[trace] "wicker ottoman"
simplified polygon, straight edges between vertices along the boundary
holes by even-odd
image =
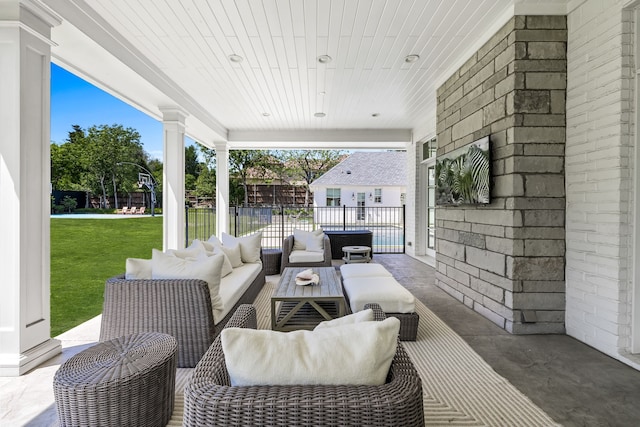
[[[63,363],[54,376],[54,392],[60,426],[166,426],[171,416],[174,404],[177,342],[174,337],[166,334],[151,332],[133,334],[99,343],[79,353]]]
[[[282,249],[262,249],[262,258],[263,266],[266,275],[275,275],[280,274],[280,270],[282,253]]]

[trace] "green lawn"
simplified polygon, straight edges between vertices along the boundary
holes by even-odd
[[[152,248],[162,249],[162,217],[149,217],[145,218],[115,219],[51,219],[51,333],[53,337],[101,313],[105,279],[125,272],[125,262],[127,257],[150,258]]]

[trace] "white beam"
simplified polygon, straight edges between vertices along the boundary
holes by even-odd
[[[275,131],[229,131],[229,145],[231,149],[371,149],[404,149],[406,145],[412,138],[412,131],[408,129],[336,129],[332,130],[307,130]]]
[[[18,376],[28,371],[49,358],[61,352],[61,342],[50,338],[50,228],[49,224],[50,204],[50,28],[58,22],[56,17],[31,2],[5,1],[1,3],[0,24],[0,96],[0,198],[2,205],[0,212],[0,264],[2,275],[0,287],[0,376]]]
[[[216,236],[221,237],[222,232],[229,233],[229,152],[228,143],[224,141],[215,141],[214,145],[216,152]]]
[[[184,248],[185,243],[185,181],[184,177],[185,159],[185,148],[184,141],[186,113],[181,109],[174,107],[159,107],[163,114],[163,136],[164,144],[162,201],[163,199],[163,250]]]

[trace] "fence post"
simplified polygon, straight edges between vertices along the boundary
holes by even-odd
[[[238,214],[239,216],[238,210],[238,206],[234,206],[234,236],[238,237]]]
[[[189,243],[189,207],[187,206],[185,206],[185,229],[186,227],[185,234],[185,248],[189,246],[188,241]]]
[[[402,205],[402,216],[403,220],[402,225],[403,244],[402,253],[406,253],[406,205]]]
[[[343,231],[346,230],[346,205],[343,204]]]
[[[281,227],[281,242],[283,241],[285,237],[284,234],[285,233],[284,228],[284,205],[281,205],[280,208],[280,215],[281,221],[280,219]]]

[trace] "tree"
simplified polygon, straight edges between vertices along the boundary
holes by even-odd
[[[311,183],[337,164],[345,157],[346,153],[340,150],[289,150],[279,152],[279,156],[283,161],[284,165],[290,176],[300,179],[305,183],[305,206],[309,206],[309,199],[310,191],[309,186]]]
[[[145,160],[144,153],[140,140],[140,134],[132,128],[125,128],[121,125],[102,125],[90,127],[87,131],[86,136],[88,147],[83,158],[84,164],[94,181],[98,183],[101,195],[101,205],[106,208],[107,202],[107,184],[110,180],[115,198],[115,208],[118,209],[117,186],[119,181],[127,182],[127,178],[132,176],[131,169],[123,166],[120,162],[128,162],[139,164]],[[129,184],[130,189],[134,184]]]

